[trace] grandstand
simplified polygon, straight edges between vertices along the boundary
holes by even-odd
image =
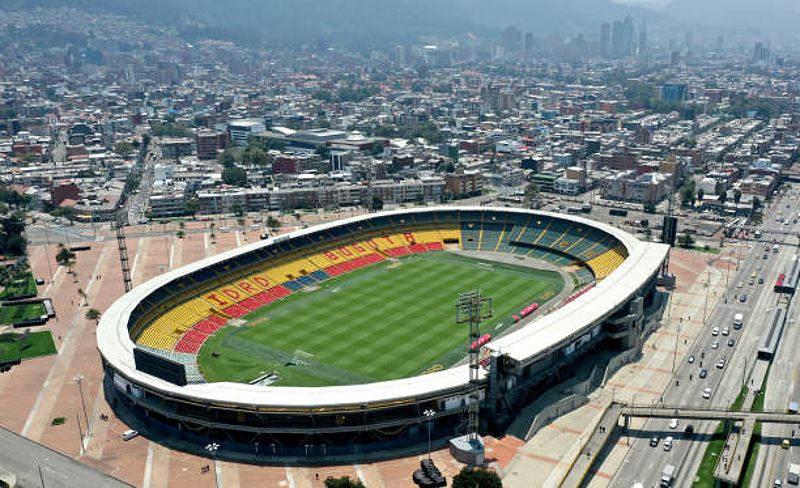
[[[278,438],[289,454],[309,435],[325,435],[329,455],[351,453],[368,445],[407,445],[418,441],[420,433],[409,429],[426,407],[441,412],[437,436],[452,435],[464,427],[459,413],[467,386],[466,366],[427,368],[429,374],[379,381],[364,389],[353,372],[336,370],[337,374],[357,383],[313,388],[207,381],[198,362],[209,342],[220,343],[237,327],[256,327],[263,316],[341,282],[416,259],[453,252],[503,255],[522,263],[531,258],[572,278],[570,293],[497,335],[485,346],[484,406],[497,426],[507,421],[533,389],[543,387],[543,381],[606,339],[623,347],[636,345],[644,308],[652,297],[657,272],[667,253],[667,246],[641,242],[618,229],[575,216],[522,210],[463,207],[433,207],[373,214],[322,225],[242,247],[165,274],[135,289],[115,303],[102,318],[97,333],[110,393],[126,407],[163,427],[179,425],[182,436],[191,436],[188,432],[219,432],[248,444],[260,434]],[[185,367],[185,387],[137,370],[131,357],[137,348]],[[523,288],[515,289],[507,304],[516,311],[530,303],[547,301],[535,295],[524,296]],[[268,353],[278,358],[302,347],[287,351],[269,349]],[[316,352],[309,365],[326,356]]]

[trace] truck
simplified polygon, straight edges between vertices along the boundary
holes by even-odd
[[[797,485],[800,483],[800,464],[794,463],[790,463],[789,467],[789,471],[787,477],[787,483]]]
[[[666,465],[663,470],[660,480],[660,487],[664,488],[668,488],[673,485],[674,477],[676,469],[675,465]]]
[[[742,313],[738,313],[734,315],[733,321],[733,325],[734,329],[739,329],[742,327],[743,323],[743,315]]]

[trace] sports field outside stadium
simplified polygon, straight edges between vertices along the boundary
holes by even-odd
[[[323,282],[317,289],[293,294],[243,317],[247,324],[224,327],[205,343],[198,356],[198,364],[206,381],[248,382],[272,373],[277,375],[276,386],[325,386],[364,383],[402,378],[450,366],[467,356],[467,325],[455,325],[455,304],[459,293],[479,289],[493,300],[494,318],[483,323],[481,332],[497,335],[513,325],[512,315],[531,302],[545,303],[565,287],[563,277],[557,272],[476,259],[447,252],[436,252],[409,256],[372,265]]]

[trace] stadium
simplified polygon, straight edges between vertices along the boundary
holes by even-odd
[[[164,274],[137,287],[115,302],[103,315],[96,333],[105,373],[105,394],[116,412],[155,440],[184,449],[214,440],[223,444],[219,457],[260,463],[281,458],[328,460],[355,455],[362,457],[424,445],[429,434],[439,441],[465,433],[469,367],[466,360],[470,348],[480,350],[479,388],[482,432],[500,432],[521,407],[565,375],[576,361],[596,348],[640,348],[646,311],[652,304],[660,268],[667,257],[668,245],[644,242],[612,226],[574,216],[527,210],[474,207],[428,207],[369,214],[312,227],[240,247]],[[466,326],[455,323],[458,293],[479,290],[492,300],[492,316],[482,322],[480,339],[471,343]]]

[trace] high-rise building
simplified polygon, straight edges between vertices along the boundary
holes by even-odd
[[[606,58],[610,57],[611,53],[611,24],[607,22],[601,25],[600,52],[602,57]]]
[[[647,26],[646,21],[643,20],[640,27],[638,43],[637,50],[637,54],[639,58],[646,58],[648,46],[647,41]]]
[[[524,55],[525,59],[531,59],[533,52],[533,34],[530,32],[526,32],[524,38]]]
[[[612,26],[612,55],[615,57],[627,57],[633,55],[634,43],[634,31],[633,22],[630,16],[627,16],[624,21],[615,21]]]
[[[688,98],[688,86],[684,83],[664,83],[661,88],[661,100],[670,103],[680,103],[686,101]]]
[[[770,51],[768,45],[759,41],[755,43],[753,53],[753,62],[757,64],[768,64],[770,60]]]

